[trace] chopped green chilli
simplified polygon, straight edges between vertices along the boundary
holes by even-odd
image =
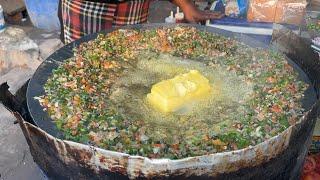
[[[38,98],[40,103],[55,122],[59,130],[64,133],[65,139],[92,145],[109,150],[154,158],[164,158],[177,159],[214,153],[235,150],[258,144],[280,133],[300,119],[305,111],[302,107],[301,100],[308,85],[298,79],[298,75],[287,62],[284,56],[272,51],[249,47],[234,40],[208,32],[199,31],[193,27],[179,27],[172,28],[161,28],[149,30],[117,30],[106,35],[100,34],[96,39],[80,45],[75,51],[75,56],[67,60],[55,70],[45,85],[45,95]],[[152,85],[180,74],[188,72],[195,68],[208,79],[212,86],[214,93],[204,101],[182,112],[168,113],[158,112],[147,103],[146,96],[151,90]]]

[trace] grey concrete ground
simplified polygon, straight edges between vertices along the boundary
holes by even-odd
[[[1,175],[0,179],[6,179],[10,180],[25,179],[40,180],[45,179],[45,176],[33,161],[32,157],[29,151],[29,148],[27,144],[20,128],[18,124],[14,124],[15,118],[10,112],[6,110],[4,106],[0,103],[0,110],[1,114],[0,123],[0,169]]]
[[[10,29],[9,34],[0,34],[0,84],[7,81],[10,87],[9,90],[14,94],[32,75],[40,63],[53,52],[62,45],[59,40],[58,32],[48,32],[34,28],[30,23],[24,23],[23,26],[11,26]],[[14,124],[15,118],[0,102],[0,180],[42,180],[47,179],[38,166],[34,163],[27,144],[20,128],[18,124]],[[150,10],[149,23],[157,23],[164,22],[164,18],[169,15],[171,10],[175,10],[175,6],[166,1],[154,1],[151,5]]]
[[[31,77],[38,66],[48,55],[60,47],[63,44],[59,41],[57,32],[48,32],[37,30],[31,27],[8,27],[6,31],[0,34],[0,84],[7,82],[10,87],[9,89],[11,93],[15,94],[20,87]],[[0,180],[15,180],[19,179],[42,180],[47,178],[45,176],[41,171],[39,167],[35,164],[29,151],[29,148],[18,124],[14,124],[15,118],[0,102]]]

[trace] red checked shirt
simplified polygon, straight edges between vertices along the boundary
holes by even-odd
[[[60,0],[59,11],[59,17],[61,25],[61,38],[64,43],[69,43],[82,37],[86,35],[101,31],[102,30],[110,28],[113,26],[119,26],[133,24],[145,23],[147,20],[150,0],[133,0],[129,1],[123,0],[92,0],[88,1],[80,0]]]

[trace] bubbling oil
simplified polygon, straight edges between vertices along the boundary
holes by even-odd
[[[164,140],[171,141],[175,141],[174,137],[179,136],[184,136],[184,134],[190,134],[206,132],[210,130],[220,134],[221,129],[221,125],[231,123],[239,118],[239,116],[244,115],[243,106],[253,92],[253,86],[245,82],[244,78],[238,76],[233,72],[228,71],[223,67],[210,67],[199,61],[184,59],[166,54],[145,53],[141,56],[134,68],[129,68],[124,71],[120,79],[112,86],[110,98],[117,111],[125,118],[131,121],[140,120],[142,119],[148,129],[147,136],[151,137],[156,140],[162,141]],[[212,88],[210,96],[204,100],[200,100],[189,103],[178,111],[171,113],[162,113],[154,109],[146,100],[146,95],[150,92],[153,85],[163,80],[170,79],[177,75],[189,72],[191,70],[197,70],[208,79]]]

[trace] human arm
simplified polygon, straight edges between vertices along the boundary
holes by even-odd
[[[193,0],[171,0],[171,2],[175,4],[181,8],[185,15],[185,19],[189,22],[199,22],[211,19],[219,19],[224,16],[223,14],[215,12],[202,11],[198,9],[192,1]]]

